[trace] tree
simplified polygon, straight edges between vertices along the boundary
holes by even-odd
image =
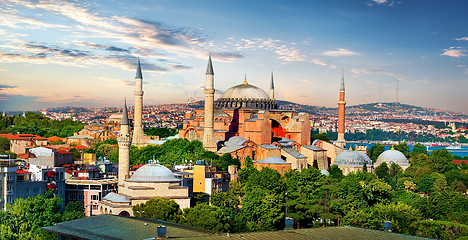
[[[384,145],[380,144],[381,143],[376,143],[370,148],[369,153],[368,153],[371,158],[373,162],[375,162],[380,154],[385,151],[385,149]]]
[[[77,219],[84,218],[85,216],[84,207],[82,203],[78,201],[69,201],[65,207],[62,217],[61,221],[69,221]]]
[[[366,161],[363,165],[362,171],[366,173],[368,172],[367,165]]]
[[[227,222],[227,218],[222,212],[220,208],[216,206],[212,206],[205,204],[199,204],[192,208],[186,208],[183,210],[183,214],[181,219],[181,223],[192,226],[200,228],[207,229],[219,232],[225,232],[230,228]]]
[[[316,133],[318,134],[314,134],[311,136],[313,139],[322,140],[328,142],[330,142],[331,141],[329,136],[327,134],[323,133]]]
[[[156,219],[166,221],[174,222],[178,222],[181,211],[179,206],[173,199],[165,198],[153,198],[144,203],[139,204],[135,205],[132,209],[133,215],[139,217]]]
[[[0,148],[4,150],[5,151],[9,151],[10,149],[10,140],[4,137],[0,137]]]
[[[389,175],[389,170],[388,166],[386,162],[382,162],[379,166],[376,167],[374,173],[381,179],[385,181],[388,181]]]
[[[431,154],[429,158],[431,166],[431,169],[436,172],[442,173],[448,170],[449,170],[449,166],[453,157],[453,155],[445,149],[437,149],[439,150],[434,150]]]
[[[0,226],[2,230],[0,233],[2,234],[1,239],[55,239],[54,235],[43,230],[42,227],[55,225],[54,224],[62,221],[61,207],[60,205],[62,201],[59,197],[52,197],[50,193],[43,195],[37,195],[37,197],[24,199],[18,198],[14,204],[6,206],[7,210],[2,214]]]
[[[413,148],[412,153],[412,157],[416,156],[420,154],[427,154],[427,148],[423,145],[419,143],[417,143]]]
[[[402,153],[407,157],[405,158],[409,158],[410,156],[410,154],[409,147],[408,147],[406,142],[404,141],[405,142],[400,142],[396,145],[393,146],[394,150],[400,151]]]
[[[244,160],[243,168],[244,167],[253,167],[253,161],[251,157],[249,156],[251,155],[247,155],[247,156]]]
[[[214,164],[217,168],[218,169],[222,171],[227,171],[229,165],[234,165],[239,168],[240,168],[240,162],[238,159],[231,157],[233,156],[229,153],[226,153],[217,159],[213,161]]]
[[[330,166],[327,171],[329,172],[329,176],[333,179],[337,179],[340,180],[343,176],[342,170],[337,166],[339,165],[334,164]]]
[[[317,159],[314,159],[313,164],[313,168],[318,169],[318,164]]]

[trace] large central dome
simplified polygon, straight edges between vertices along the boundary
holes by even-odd
[[[237,85],[230,88],[223,93],[220,99],[238,98],[241,99],[269,99],[269,96],[261,89],[255,86],[245,83],[243,84]]]
[[[237,85],[232,87],[225,91],[219,99],[215,101],[215,108],[220,109],[237,109],[241,108],[248,109],[277,109],[278,107],[275,99],[271,99],[265,91],[255,86],[249,84],[245,81],[243,84]]]

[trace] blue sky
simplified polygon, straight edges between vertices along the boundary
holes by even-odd
[[[403,103],[468,113],[466,93],[468,74],[468,2],[461,0],[436,1],[348,0],[313,1],[143,1],[82,1],[2,0],[0,4],[0,110],[34,110],[51,106],[119,106],[125,96],[132,103],[136,58],[141,57],[145,86],[144,104],[152,104],[184,102],[190,98],[201,99],[208,53],[212,52],[215,75],[215,87],[220,94],[231,86],[242,83],[246,73],[249,82],[268,91],[270,72],[274,72],[277,98],[305,104],[332,107],[336,106],[342,69],[344,68],[348,105],[375,102],[393,102],[396,98],[396,89],[399,84],[399,100]]]

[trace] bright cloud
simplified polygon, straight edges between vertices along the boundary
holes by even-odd
[[[462,40],[468,41],[468,37],[462,37],[460,38],[454,39],[458,41],[464,41]]]
[[[269,38],[263,39],[264,38],[242,39],[236,42],[232,37],[227,40],[226,44],[230,45],[234,45],[237,50],[262,50],[271,51],[277,54],[279,59],[281,59],[287,62],[302,61],[306,61],[307,57],[306,55],[301,53],[298,49],[290,45],[296,45],[294,44],[279,40]]]
[[[457,58],[467,56],[465,53],[466,53],[466,50],[465,50],[460,47],[451,47],[448,49],[444,49],[444,52],[440,55],[443,55]]]
[[[322,54],[327,56],[336,57],[351,56],[358,55],[358,53],[356,52],[351,51],[343,48],[339,48],[336,50],[332,50],[323,52]]]

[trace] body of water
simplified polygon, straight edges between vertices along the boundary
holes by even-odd
[[[446,149],[453,155],[454,155],[462,157],[468,156],[468,147],[461,147],[461,149]],[[375,144],[371,143],[346,143],[346,148],[349,149],[350,147],[359,146],[367,146],[368,150],[369,149]],[[428,149],[429,152],[440,149],[443,149],[447,147],[440,146],[434,147],[436,146],[429,146]],[[385,146],[385,150],[387,150],[391,149],[391,146]],[[412,145],[408,145],[408,146],[410,149],[411,152],[413,148],[413,146]]]

